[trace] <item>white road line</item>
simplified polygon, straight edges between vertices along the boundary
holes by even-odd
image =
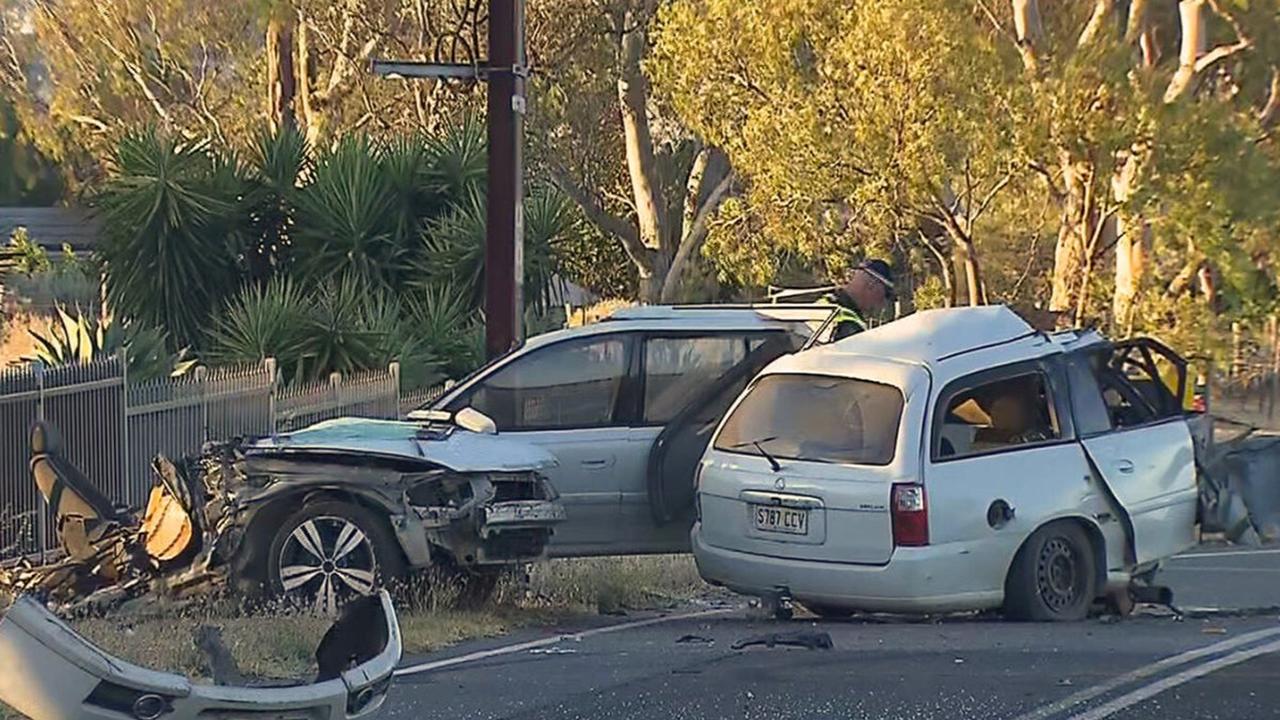
[[[1259,555],[1273,555],[1280,554],[1280,549],[1261,549],[1257,550],[1233,551],[1206,552],[1200,553],[1193,552],[1172,557],[1170,560],[1185,560],[1208,557],[1254,556]]]
[[[1206,646],[1186,651],[1160,660],[1072,694],[1063,699],[1015,718],[1015,720],[1042,720],[1086,702],[1134,681],[1141,680],[1174,667],[1211,655],[1228,650],[1259,640],[1280,634],[1280,626],[1252,632]]]
[[[1275,641],[1244,650],[1195,666],[1142,687],[1085,713],[1074,716],[1069,720],[1101,720],[1170,689],[1225,668],[1245,662],[1258,656],[1280,651],[1280,641]]]
[[[716,616],[733,612],[739,608],[726,608],[673,615],[669,615],[595,628],[576,633],[571,633],[479,651],[460,656],[398,668],[393,672],[396,677],[418,674],[500,656],[523,652],[553,645],[566,641],[577,641],[590,637],[640,628],[671,622]]]
[[[1178,572],[1187,572],[1191,571],[1200,572],[1229,572],[1263,574],[1273,574],[1280,573],[1280,568],[1251,568],[1229,567],[1193,566],[1187,566],[1179,565],[1176,570]]]

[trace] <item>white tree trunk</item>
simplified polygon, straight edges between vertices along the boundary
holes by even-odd
[[[1167,103],[1174,102],[1188,92],[1197,74],[1196,62],[1205,51],[1204,14],[1205,0],[1179,0],[1179,12],[1181,35],[1179,54],[1179,67],[1170,81],[1163,99]]]
[[[1038,0],[1011,0],[1016,37],[1021,56],[1026,70],[1033,73],[1038,69],[1037,49],[1043,34],[1043,28]]]

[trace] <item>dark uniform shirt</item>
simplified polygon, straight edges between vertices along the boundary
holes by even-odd
[[[824,302],[838,306],[837,314],[834,320],[835,325],[832,336],[832,341],[837,341],[868,329],[868,324],[851,297],[842,289],[838,289],[822,297]]]

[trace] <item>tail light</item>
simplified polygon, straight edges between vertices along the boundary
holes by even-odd
[[[1199,413],[1203,413],[1207,411],[1207,404],[1205,396],[1197,393],[1197,394],[1193,396],[1192,405],[1192,411]]]
[[[927,501],[924,486],[912,484],[895,484],[892,488],[891,506],[893,539],[895,547],[915,547],[929,545]]]

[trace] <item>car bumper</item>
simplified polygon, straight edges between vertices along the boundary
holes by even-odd
[[[202,720],[243,717],[258,720],[342,720],[367,717],[376,713],[383,703],[401,653],[399,626],[388,594],[380,594],[388,639],[381,653],[327,681],[283,687],[246,687],[193,684],[187,677],[146,669],[110,656],[81,637],[36,602],[25,596],[16,601],[0,622],[0,699],[25,716],[42,720],[118,720],[149,715],[138,713],[139,703],[163,708],[158,717],[164,720]]]
[[[936,548],[897,548],[887,565],[861,565],[771,557],[710,546],[700,538],[700,525],[695,525],[692,532],[692,549],[698,569],[704,579],[746,595],[767,596],[784,593],[798,601],[879,612],[930,613],[988,609],[1000,606],[1003,601],[1002,590],[951,592],[944,588],[971,585],[970,568],[955,558],[954,553]]]

